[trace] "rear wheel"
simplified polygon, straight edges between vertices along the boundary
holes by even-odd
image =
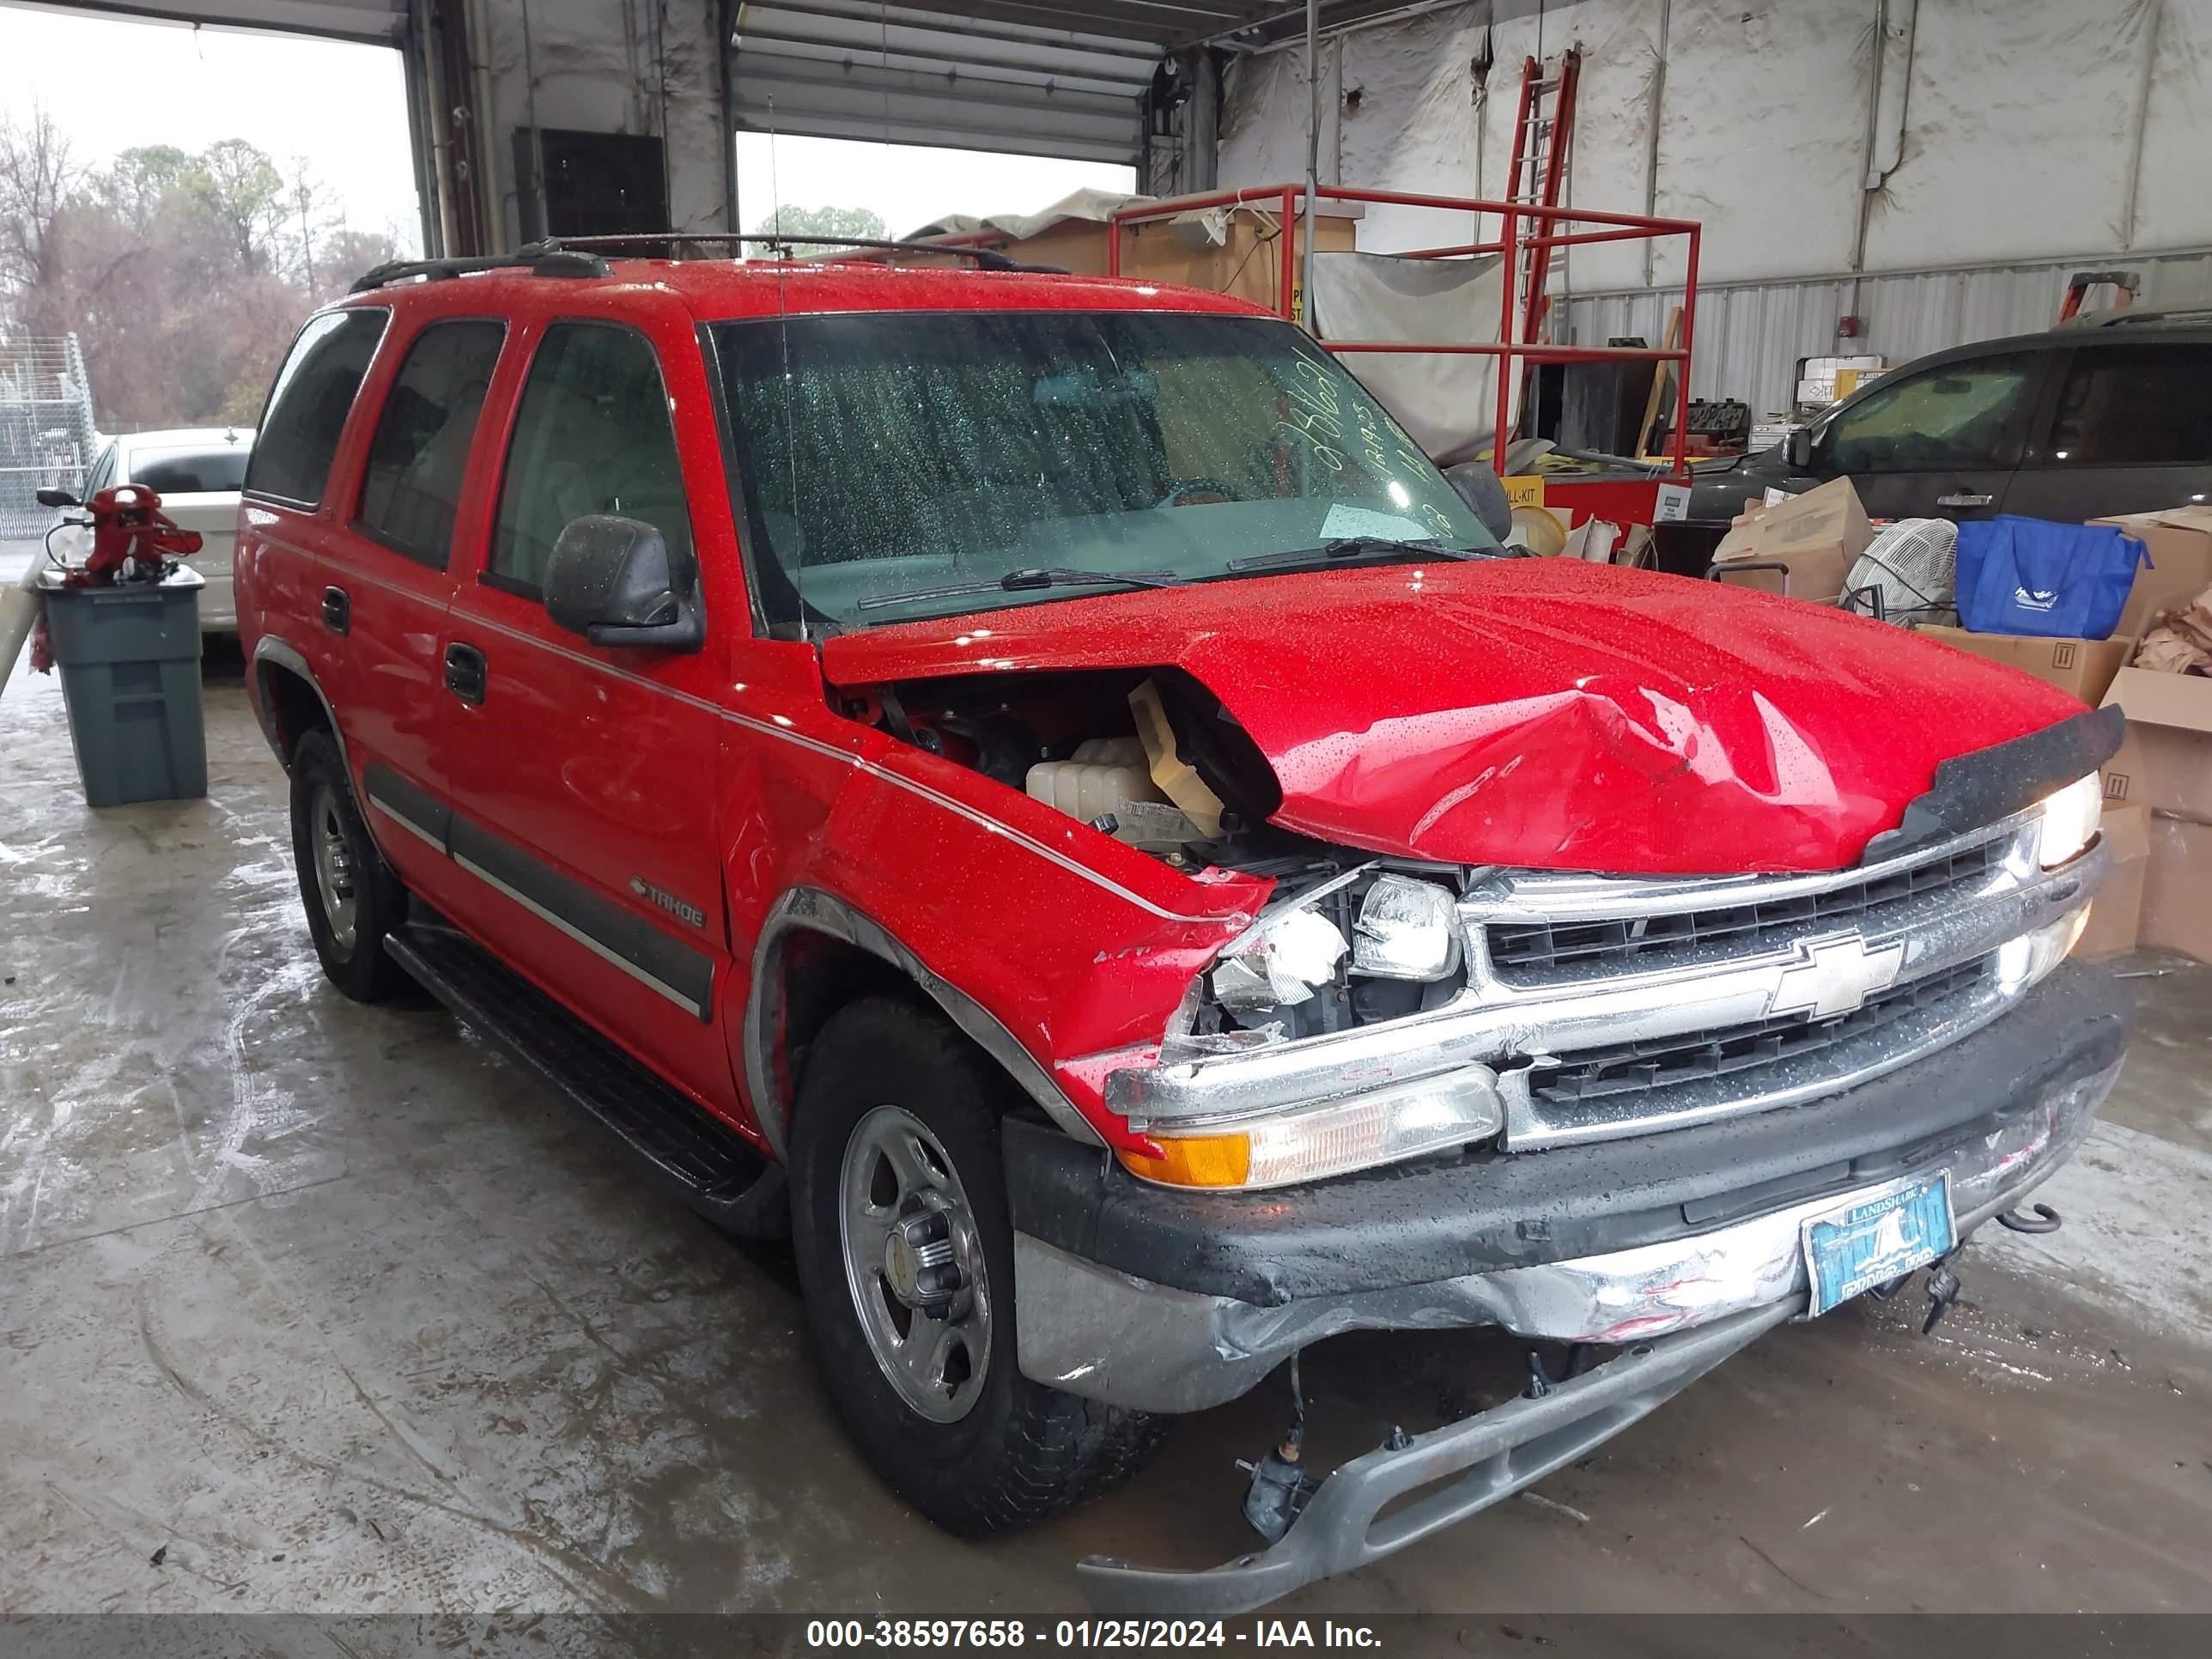
[[[898,996],[858,1000],[834,1017],[815,1041],[799,1091],[792,1157],[795,1256],[819,1353],[835,1399],[855,1437],[890,1485],[939,1525],[964,1534],[988,1533],[1037,1522],[1131,1473],[1158,1441],[1167,1421],[1104,1405],[1030,1382],[1018,1370],[1012,1236],[1001,1170],[999,1119],[1011,1086],[1001,1073],[934,1012]]]
[[[301,736],[292,756],[290,784],[292,833],[298,879],[311,935],[325,975],[345,995],[365,1003],[385,1000],[405,988],[407,978],[382,949],[386,936],[404,919],[405,891],[371,842],[335,741],[326,731],[314,730]]]

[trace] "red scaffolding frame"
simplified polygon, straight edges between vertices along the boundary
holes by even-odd
[[[1501,228],[1497,240],[1417,250],[1397,257],[1443,259],[1498,254],[1502,295],[1498,339],[1494,342],[1408,342],[1316,338],[1324,349],[1340,355],[1380,353],[1488,356],[1498,358],[1492,463],[1504,477],[1516,368],[1542,362],[1641,361],[1676,364],[1670,474],[1645,480],[1548,480],[1565,501],[1618,521],[1650,523],[1658,483],[1686,483],[1690,364],[1693,343],[1701,226],[1693,221],[1537,204],[1324,185],[1313,191],[1315,200],[1428,209],[1474,216],[1479,236],[1486,216],[1497,216]],[[1531,293],[1524,307],[1516,294],[1520,253],[1534,249],[1547,264],[1553,248],[1623,240],[1655,240],[1676,236],[1687,239],[1680,340],[1676,346],[1604,347],[1545,343],[1533,339],[1545,296]],[[1302,183],[1250,187],[1126,205],[1109,216],[1108,274],[1122,276],[1122,226],[1219,207],[1266,205],[1281,215],[1279,315],[1296,322],[1297,238],[1289,233],[1304,204],[1308,187]],[[1524,223],[1532,222],[1538,234],[1523,234]]]

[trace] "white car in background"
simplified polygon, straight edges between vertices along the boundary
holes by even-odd
[[[256,434],[253,428],[231,427],[159,430],[124,434],[109,440],[88,471],[81,496],[87,500],[98,491],[124,483],[143,484],[161,498],[161,509],[182,528],[198,532],[202,538],[202,551],[184,562],[205,579],[198,605],[202,632],[235,633],[237,620],[232,583],[232,564],[243,478]],[[70,562],[79,562],[88,549],[67,548]],[[65,548],[62,537],[56,537],[57,550]]]

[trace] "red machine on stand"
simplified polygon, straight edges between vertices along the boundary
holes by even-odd
[[[177,561],[201,551],[202,538],[198,532],[183,529],[161,510],[160,495],[141,485],[125,483],[99,492],[85,503],[61,489],[42,489],[37,494],[41,505],[63,509],[80,509],[81,516],[64,516],[47,534],[48,559],[64,571],[64,586],[106,586],[161,580],[174,568]],[[92,530],[90,553],[82,565],[70,564],[52,550],[53,533],[71,526]],[[31,640],[31,665],[40,672],[50,672],[54,661],[42,616]]]

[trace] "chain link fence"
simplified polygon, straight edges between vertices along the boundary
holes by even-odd
[[[35,501],[38,489],[52,486],[79,493],[96,451],[92,400],[83,359],[76,335],[57,339],[0,339],[0,540],[43,535],[54,515]]]

